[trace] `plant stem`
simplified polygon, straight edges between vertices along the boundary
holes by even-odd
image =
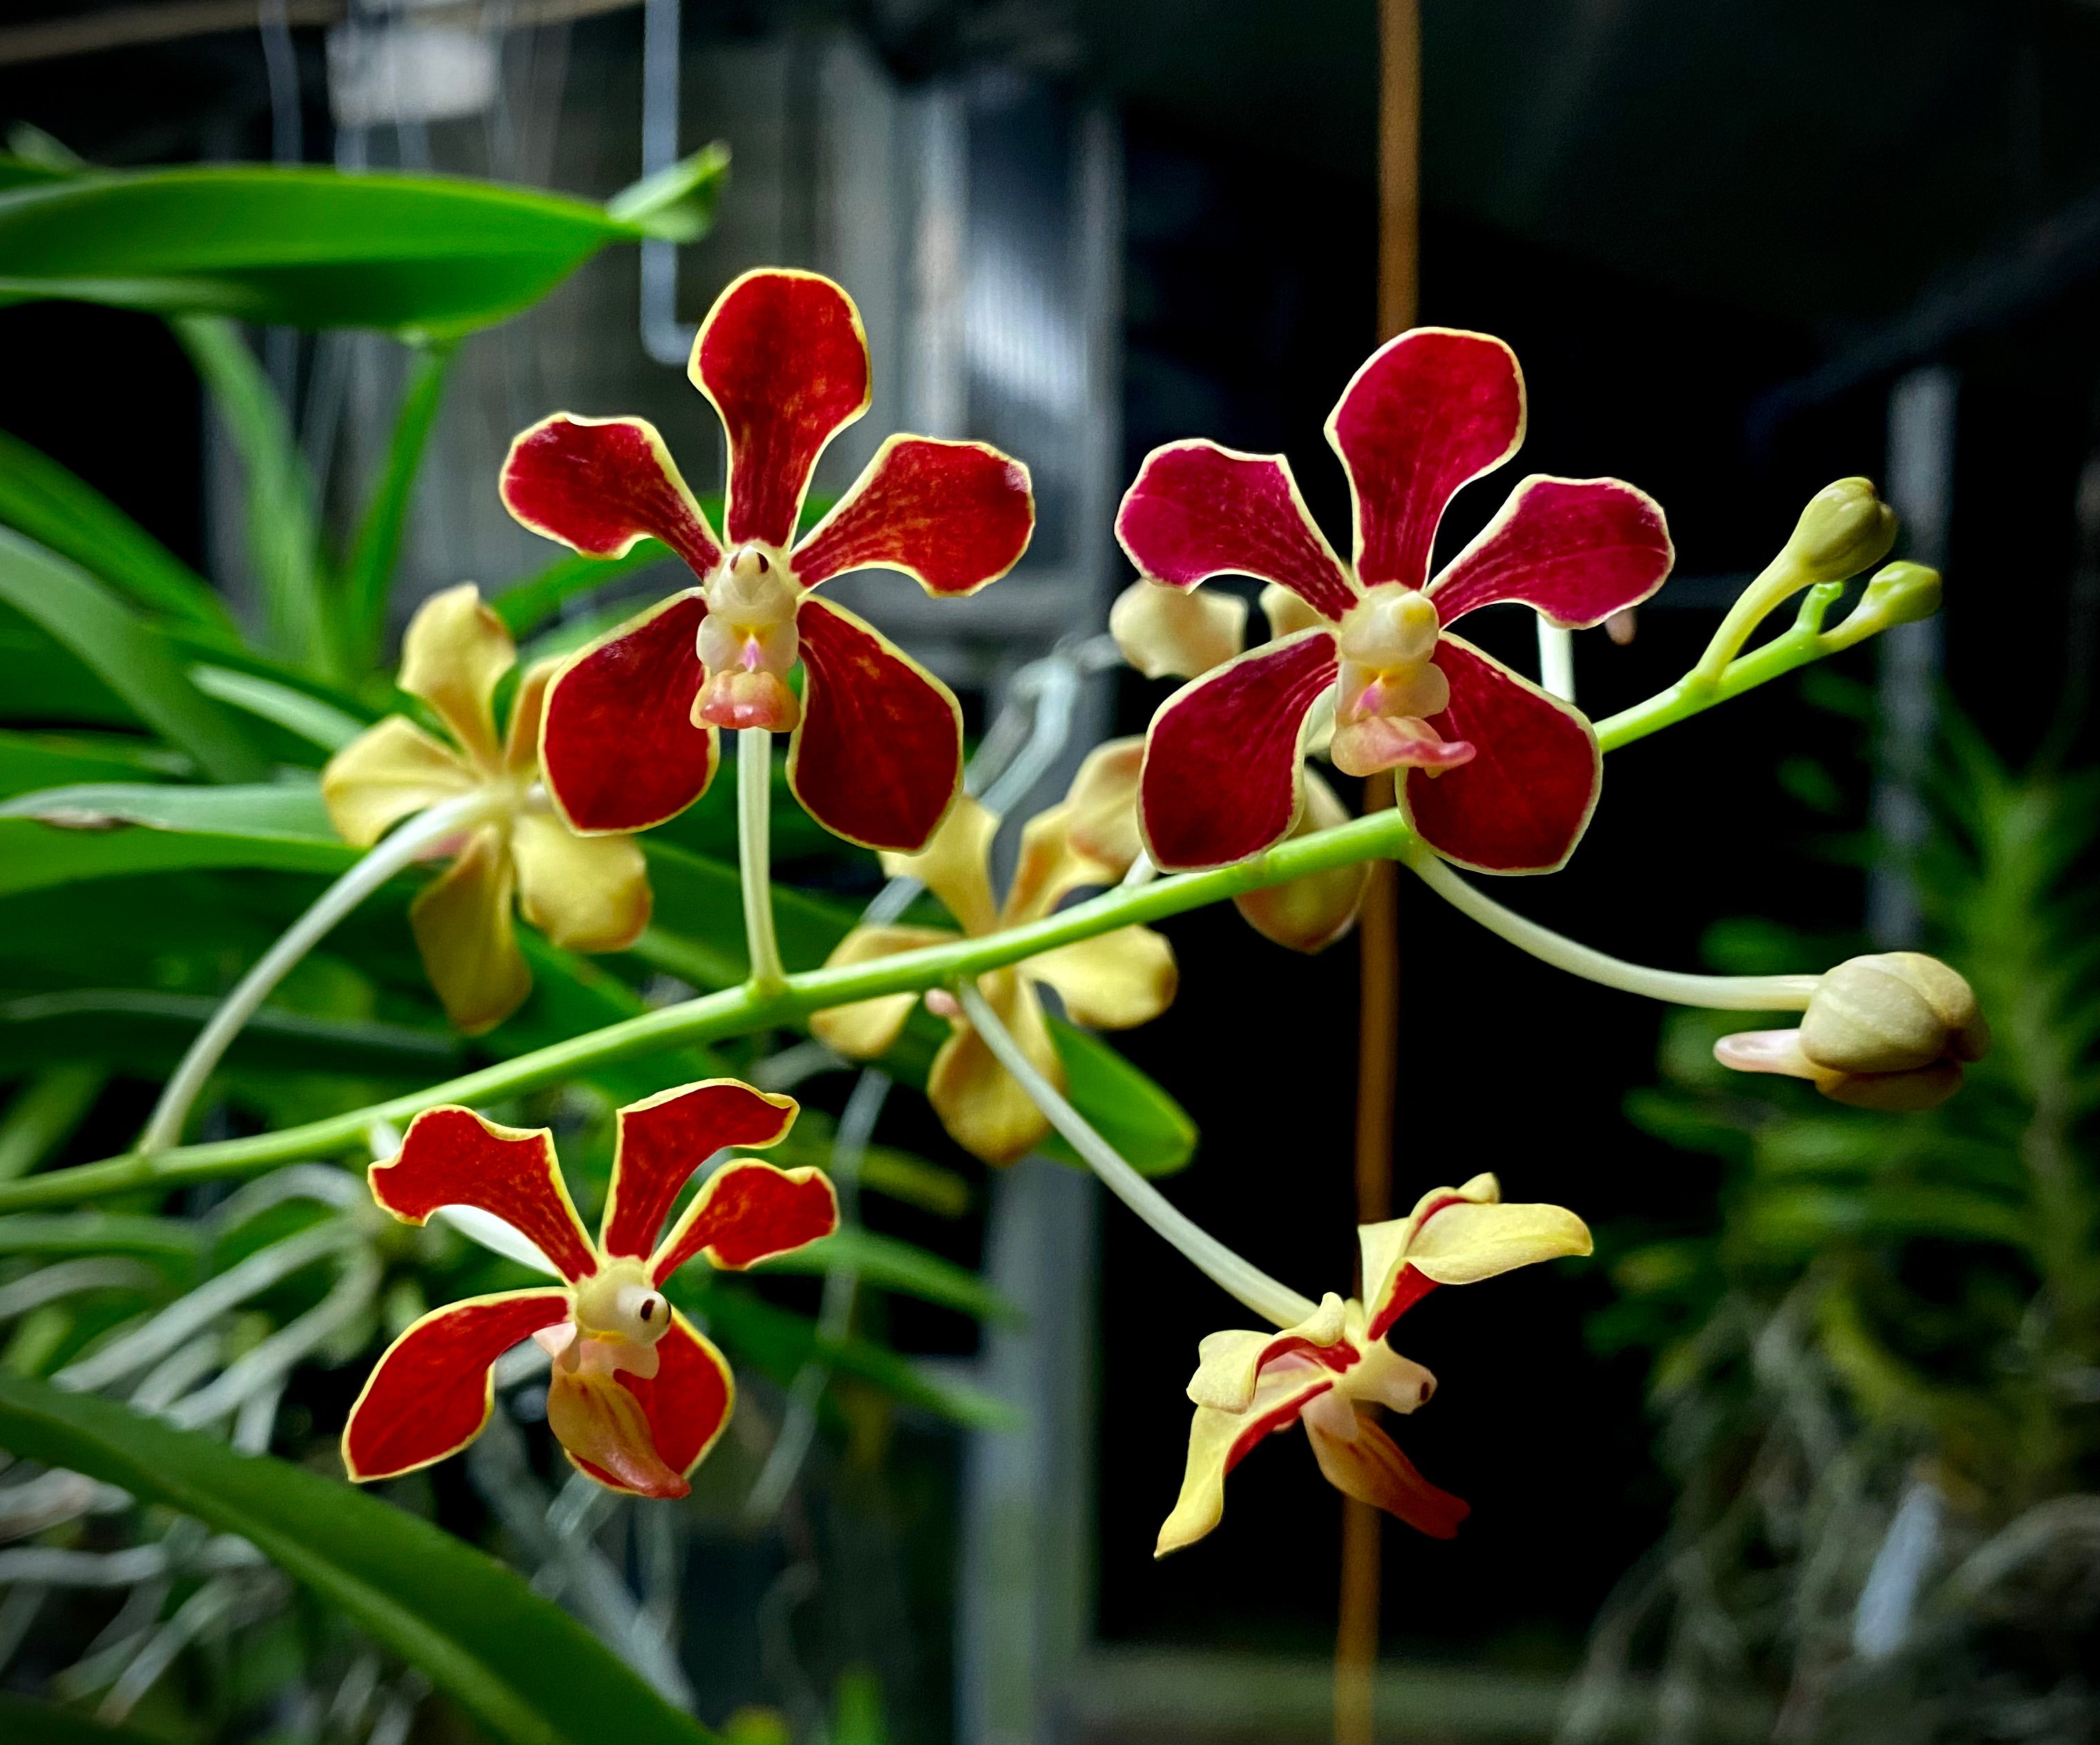
[[[1432,890],[1487,930],[1555,968],[1604,986],[1672,1004],[1722,1010],[1791,1011],[1805,1010],[1821,978],[1808,974],[1727,977],[1668,971],[1624,961],[1573,941],[1506,908],[1466,881],[1446,863],[1419,846],[1400,857]]]
[[[1194,1266],[1246,1308],[1284,1329],[1295,1325],[1315,1314],[1316,1305],[1264,1273],[1213,1237],[1172,1206],[1098,1133],[1031,1062],[972,981],[964,978],[952,984],[966,1015],[986,1045],[1030,1099],[1109,1189]]]
[[[751,983],[757,988],[771,992],[786,987],[786,978],[779,954],[773,909],[770,862],[770,731],[746,728],[738,734],[738,785],[739,857]]]
[[[1697,670],[1653,696],[1596,724],[1599,747],[1608,753],[1723,702],[1852,643],[1844,625],[1826,634],[1821,629],[1824,616],[1844,590],[1842,583],[1825,583],[1809,590],[1793,626],[1748,655],[1732,660],[1717,678],[1703,678]]]
[[[166,1085],[137,1142],[137,1151],[149,1155],[174,1146],[197,1095],[240,1030],[282,979],[333,926],[391,877],[408,867],[432,845],[478,821],[497,802],[479,789],[430,808],[394,831],[339,877],[274,944],[234,987],[199,1033]]]

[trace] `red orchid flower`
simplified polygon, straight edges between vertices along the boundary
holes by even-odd
[[[435,1108],[416,1117],[396,1157],[373,1165],[368,1176],[377,1203],[401,1222],[420,1226],[443,1206],[472,1207],[504,1222],[536,1246],[564,1283],[463,1300],[423,1315],[392,1343],[366,1381],[342,1435],[347,1474],[360,1483],[395,1476],[447,1458],[479,1435],[492,1410],[494,1361],[528,1336],[551,1354],[548,1420],[574,1465],[614,1490],[657,1498],[686,1495],[688,1475],[719,1437],[734,1405],[734,1380],[723,1355],[660,1294],[664,1280],[697,1254],[719,1268],[737,1270],[830,1235],[838,1227],[836,1194],[820,1171],[736,1159],[715,1173],[660,1242],[659,1235],[682,1187],[696,1168],[723,1146],[767,1146],[784,1137],[798,1112],[795,1101],[723,1079],[679,1087],[618,1111],[615,1160],[598,1240],[586,1235],[558,1173],[550,1133],[502,1128],[461,1107]]]
[[[1026,467],[984,444],[892,435],[838,504],[797,543],[793,537],[816,460],[835,435],[862,415],[870,402],[870,358],[858,311],[838,285],[811,272],[768,269],[746,273],[723,291],[697,334],[687,373],[721,415],[729,446],[724,545],[684,483],[655,427],[637,417],[595,419],[557,413],[515,440],[501,474],[502,499],[522,524],[589,556],[614,558],[652,536],[682,557],[702,584],[671,596],[571,658],[549,689],[540,749],[544,780],[563,819],[580,834],[642,830],[676,815],[704,793],[717,763],[719,728],[792,730],[788,775],[798,799],[827,829],[865,846],[915,853],[925,845],[960,786],[961,716],[950,691],[869,625],[810,592],[840,573],[872,567],[902,570],[936,597],[968,594],[1007,572],[1028,546],[1035,510]],[[799,659],[805,676],[799,700],[787,679]]]
[[[1177,691],[1152,722],[1141,790],[1141,823],[1155,864],[1173,871],[1225,864],[1265,850],[1289,833],[1301,803],[1302,747],[1314,705],[1333,696],[1333,762],[1353,775],[1405,768],[1398,797],[1415,830],[1440,855],[1479,871],[1548,872],[1564,864],[1585,829],[1598,792],[1601,758],[1583,715],[1448,630],[1455,619],[1491,603],[1521,602],[1567,628],[1590,627],[1648,597],[1667,577],[1674,554],[1661,509],[1643,493],[1617,479],[1523,479],[1486,529],[1430,581],[1432,545],[1444,510],[1459,487],[1507,461],[1523,440],[1525,390],[1514,352],[1497,338],[1442,329],[1417,329],[1375,351],[1345,389],[1325,428],[1349,476],[1353,509],[1353,563],[1344,566],[1309,516],[1285,459],[1242,454],[1202,440],[1168,444],[1149,454],[1120,506],[1116,532],[1145,577],[1185,590],[1220,573],[1245,573],[1289,590],[1303,606],[1297,626]]]
[[[1282,1332],[1225,1331],[1205,1336],[1187,1394],[1195,1405],[1182,1490],[1158,1538],[1155,1556],[1164,1556],[1208,1535],[1222,1520],[1225,1478],[1262,1440],[1303,1423],[1323,1476],[1344,1494],[1393,1514],[1432,1537],[1452,1538],[1470,1505],[1427,1482],[1374,1419],[1380,1407],[1408,1415],[1430,1399],[1436,1383],[1428,1370],[1392,1350],[1386,1337],[1399,1318],[1439,1285],[1473,1283],[1529,1264],[1592,1252],[1589,1230],[1573,1213],[1555,1205],[1502,1203],[1495,1177],[1481,1173],[1457,1189],[1440,1188],[1423,1195],[1407,1217],[1358,1227],[1364,1299],[1327,1293],[1310,1318]]]

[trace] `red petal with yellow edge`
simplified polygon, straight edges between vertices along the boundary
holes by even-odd
[[[403,1222],[421,1226],[437,1208],[454,1204],[477,1207],[507,1222],[536,1246],[565,1279],[573,1281],[596,1272],[597,1258],[560,1176],[550,1134],[545,1129],[526,1131],[500,1126],[463,1107],[445,1107],[426,1111],[415,1118],[395,1158],[373,1164],[368,1176],[378,1205]]]
[[[1007,573],[1024,553],[1033,533],[1035,510],[1027,467],[985,444],[893,435],[885,440],[857,483],[794,551],[792,563],[798,581],[810,587],[849,570],[885,567],[909,575],[932,595],[964,595]]]
[[[1185,588],[1224,572],[1243,574],[1286,587],[1330,620],[1339,620],[1357,600],[1356,588],[1304,504],[1286,460],[1243,454],[1201,440],[1167,444],[1149,455],[1122,501],[1115,525],[1118,541],[1145,577]]]
[[[1308,1417],[1305,1425],[1318,1464],[1329,1482],[1348,1495],[1392,1514],[1430,1537],[1451,1539],[1471,1509],[1464,1500],[1427,1482],[1381,1427],[1365,1416],[1358,1415],[1355,1437],[1347,1439],[1331,1435]]]
[[[648,1265],[651,1277],[660,1283],[692,1257],[701,1253],[717,1269],[739,1270],[833,1234],[839,1226],[836,1196],[828,1177],[811,1165],[786,1171],[757,1160],[739,1160],[727,1164],[709,1178]]]
[[[501,493],[505,506],[524,527],[589,556],[610,559],[624,555],[643,537],[654,537],[673,550],[703,578],[721,561],[721,548],[654,426],[640,418],[593,419],[558,413],[527,430],[514,440],[501,474]]]
[[[499,1356],[537,1331],[564,1320],[570,1312],[567,1292],[552,1288],[504,1293],[457,1302],[426,1314],[405,1330],[380,1358],[353,1406],[342,1438],[342,1454],[349,1478],[360,1483],[391,1478],[443,1459],[470,1442],[487,1422],[492,1404],[492,1367]]]
[[[861,416],[869,403],[870,378],[867,346],[858,313],[848,295],[832,281],[806,272],[764,269],[745,273],[724,290],[698,332],[689,367],[689,377],[718,410],[727,435],[730,464],[724,526],[730,546],[755,540],[787,550],[817,458],[836,432]]]
[[[762,1093],[736,1080],[714,1080],[676,1088],[617,1111],[615,1156],[599,1243],[605,1255],[646,1257],[651,1253],[677,1195],[693,1173],[721,1148],[770,1146],[787,1134],[799,1110],[793,1098]]]
[[[1601,760],[1590,724],[1578,712],[1449,632],[1440,639],[1433,660],[1450,683],[1450,704],[1429,723],[1446,740],[1469,741],[1476,749],[1471,762],[1436,775],[1420,769],[1409,770],[1402,793],[1410,823],[1428,844],[1449,859],[1480,871],[1502,873],[1548,872],[1564,864],[1586,828],[1601,780]]]
[[[1674,550],[1662,509],[1646,494],[1617,479],[1570,480],[1534,475],[1520,482],[1495,518],[1427,590],[1445,624],[1485,605],[1507,601],[1527,604],[1565,628],[1589,628],[1647,599],[1662,585],[1674,563]]]
[[[1400,335],[1373,354],[1348,384],[1327,421],[1326,434],[1348,473],[1354,507],[1356,568],[1363,587],[1392,582],[1423,587],[1440,518],[1458,488],[1506,461],[1522,442],[1526,416],[1524,382],[1514,354],[1505,343],[1488,335],[1423,327]]]
[[[864,621],[823,601],[805,599],[796,617],[806,679],[803,719],[790,744],[789,783],[803,806],[824,828],[849,841],[878,850],[916,852],[929,841],[960,788],[963,732],[960,708],[947,688]]]
[[[709,785],[718,759],[716,731],[694,726],[690,709],[704,675],[696,650],[696,634],[707,608],[698,589],[673,595],[578,654],[559,672],[547,691],[540,744],[541,768],[549,793],[564,819],[579,834],[641,830],[666,821],[694,802]]]
[[[721,1353],[682,1314],[674,1311],[671,1326],[656,1346],[660,1368],[653,1379],[622,1372],[612,1384],[625,1388],[641,1407],[659,1460],[679,1482],[678,1488],[667,1491],[636,1491],[642,1495],[685,1495],[684,1480],[711,1450],[730,1418],[735,1398],[733,1374]],[[633,1490],[604,1469],[571,1453],[571,1462],[593,1479],[615,1490]]]
[[[1332,634],[1320,629],[1251,652],[1193,682],[1168,699],[1150,723],[1140,786],[1140,819],[1151,859],[1163,871],[1183,871],[1233,862],[1266,849],[1288,833],[1299,810],[1302,727],[1308,710],[1336,678],[1337,657]]]

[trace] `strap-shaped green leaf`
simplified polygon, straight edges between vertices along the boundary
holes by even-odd
[[[101,493],[42,452],[0,431],[0,521],[73,561],[139,605],[186,624],[211,639],[238,642],[238,633],[223,603],[205,581]]]
[[[419,1517],[280,1460],[238,1455],[214,1438],[177,1429],[94,1395],[66,1394],[32,1380],[0,1375],[0,1443],[20,1456],[83,1473],[242,1537],[374,1639],[418,1668],[496,1738],[518,1745],[702,1745],[712,1735],[665,1702],[595,1637],[505,1567]]]
[[[503,320],[532,305],[603,245],[646,235],[660,218],[625,223],[594,205],[558,196],[450,178],[343,174],[324,168],[210,166],[25,182],[0,196],[0,298],[65,297],[170,314],[209,314],[311,328],[355,326],[427,334],[462,333]],[[694,212],[691,189],[675,210],[682,220]]]
[[[0,528],[0,597],[71,651],[144,722],[218,780],[258,780],[269,772],[235,718],[196,688],[172,647],[111,593],[73,563],[11,531]]]
[[[126,1727],[114,1726],[83,1715],[0,1691],[0,1737],[12,1745],[156,1745],[154,1736]]]

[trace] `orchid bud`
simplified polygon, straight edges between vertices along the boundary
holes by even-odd
[[[1895,625],[1923,621],[1939,611],[1942,598],[1942,578],[1937,571],[1915,563],[1901,561],[1886,566],[1874,576],[1853,611],[1829,638],[1838,646],[1846,647]]]
[[[1789,551],[1815,581],[1843,581],[1877,563],[1887,554],[1897,535],[1897,519],[1893,510],[1878,498],[1870,479],[1857,477],[1838,480],[1817,493],[1807,506],[1789,542]]]
[[[1239,654],[1243,647],[1247,609],[1245,601],[1231,593],[1198,587],[1187,590],[1141,579],[1124,590],[1112,606],[1109,620],[1110,631],[1127,663],[1147,678],[1195,678]]]
[[[1939,960],[1916,952],[1891,952],[1849,959],[1822,977],[1798,1030],[1738,1033],[1715,1045],[1716,1058],[1736,1070],[1776,1073],[1808,1079],[1827,1097],[1853,1106],[1890,1111],[1928,1110],[1950,1098],[1962,1082],[1964,1064],[1982,1059],[1990,1049],[1990,1032],[1967,981]]]
[[[1233,901],[1249,925],[1273,942],[1307,954],[1321,951],[1347,934],[1356,920],[1370,877],[1370,863],[1361,862],[1242,894]],[[1349,814],[1331,789],[1316,772],[1306,771],[1304,802],[1289,839],[1295,839],[1348,822]]]

